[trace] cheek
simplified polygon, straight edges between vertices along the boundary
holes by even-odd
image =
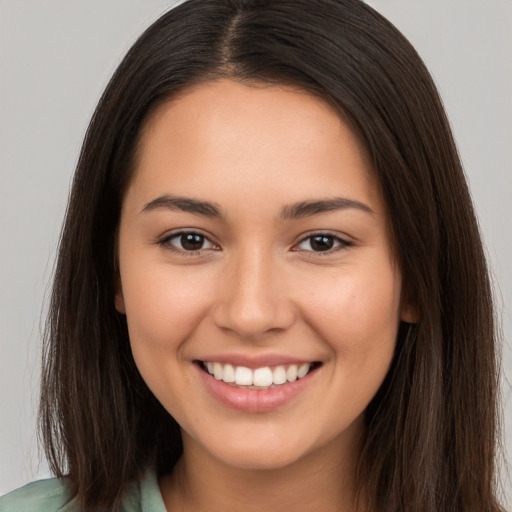
[[[400,293],[400,280],[392,268],[381,267],[373,272],[367,268],[360,271],[347,270],[324,280],[318,280],[306,292],[304,315],[312,326],[337,353],[357,355],[381,350],[386,356],[393,351],[399,323]]]
[[[185,359],[186,341],[192,337],[208,310],[211,294],[209,281],[198,272],[190,272],[190,269],[173,267],[163,264],[133,265],[132,269],[128,261],[121,274],[130,342],[133,356],[140,373],[147,385],[166,409],[178,418],[187,417],[196,413],[190,412],[184,415],[180,398],[190,386],[190,375],[185,371],[181,362]]]
[[[157,270],[145,270],[143,264],[131,269],[128,264],[123,274],[127,277],[122,279],[126,314],[132,346],[135,353],[138,345],[150,346],[154,349],[163,351],[171,346],[179,345],[181,341],[189,337],[199,324],[207,309],[210,296],[207,277],[198,272],[191,272],[186,269],[160,265]]]

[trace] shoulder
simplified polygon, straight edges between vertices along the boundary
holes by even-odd
[[[0,498],[0,512],[72,512],[74,507],[67,488],[63,480],[53,478],[51,479],[37,481],[15,490]]]
[[[0,498],[0,512],[77,512],[76,501],[72,499],[64,480],[53,478],[51,479],[37,481],[24,486]],[[120,510],[124,512],[166,512],[155,472],[149,470],[140,481],[132,482],[125,495]]]

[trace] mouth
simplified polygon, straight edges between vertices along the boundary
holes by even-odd
[[[236,388],[250,390],[271,390],[300,380],[318,369],[323,364],[318,361],[297,364],[291,364],[272,366],[265,366],[252,369],[248,367],[214,361],[196,361],[200,368],[205,372],[216,379]]]

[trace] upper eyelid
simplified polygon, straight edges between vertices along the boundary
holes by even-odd
[[[213,244],[218,245],[215,241],[211,235],[207,234],[201,230],[197,228],[193,228],[187,229],[179,228],[181,229],[174,230],[170,232],[167,232],[162,235],[158,237],[157,242],[158,243],[164,242],[172,238],[182,235],[191,234],[195,234],[203,237]]]
[[[346,244],[352,244],[354,243],[351,237],[340,233],[329,230],[316,230],[301,234],[297,241],[293,244],[296,245],[309,238],[322,235],[332,237]]]

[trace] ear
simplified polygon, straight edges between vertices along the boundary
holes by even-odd
[[[119,276],[116,276],[114,284],[115,294],[115,307],[118,312],[122,314],[126,314],[126,310],[125,305],[124,298],[121,281]]]
[[[420,318],[418,307],[410,301],[407,301],[402,304],[400,317],[401,321],[408,323],[414,324],[419,322]]]
[[[113,267],[114,271],[113,282],[115,294],[115,307],[118,313],[126,314],[126,311],[121,279],[119,265],[119,235],[120,234],[116,233],[114,241],[114,255]]]

